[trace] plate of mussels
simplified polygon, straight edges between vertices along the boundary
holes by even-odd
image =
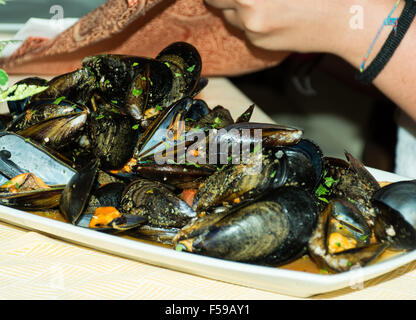
[[[23,79],[4,91],[0,98],[7,102],[10,114],[3,116],[0,137],[0,220],[98,250],[163,267],[214,279],[288,295],[306,297],[359,284],[416,260],[416,216],[412,207],[416,200],[416,182],[390,173],[366,167],[348,152],[342,160],[324,155],[318,142],[303,138],[303,130],[281,124],[250,122],[254,104],[235,120],[224,106],[209,106],[197,96],[209,82],[201,76],[202,62],[198,50],[188,43],[178,42],[168,46],[154,58],[104,54],[84,58],[81,68],[48,81],[37,77]]]

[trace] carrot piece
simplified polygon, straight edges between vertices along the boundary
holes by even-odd
[[[192,206],[193,200],[197,192],[197,189],[184,189],[180,196],[180,198],[186,202],[189,206]]]

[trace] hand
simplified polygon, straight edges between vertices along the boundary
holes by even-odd
[[[349,8],[345,4],[351,1],[345,0],[204,0],[207,4],[222,10],[225,20],[235,27],[244,31],[248,39],[255,45],[265,49],[304,52],[331,52],[334,48],[334,42],[339,39],[338,34],[343,32],[340,20],[345,21],[344,27],[348,27],[348,19]],[[344,15],[343,20],[339,15]]]
[[[383,21],[387,16],[397,0],[370,1],[366,0],[204,0],[207,4],[222,10],[225,20],[245,32],[248,39],[255,45],[266,49],[273,50],[304,52],[325,52],[337,55],[344,59],[357,68],[359,68],[367,51]],[[416,18],[412,25],[387,65],[376,79],[374,83],[382,92],[416,120],[416,92],[413,87],[416,82],[416,60],[412,57],[416,51]],[[382,32],[373,49],[367,64],[369,64],[381,47],[391,31],[387,26]],[[354,16],[353,7],[362,9],[363,17],[363,28],[358,28],[351,27],[351,21]],[[402,0],[392,17],[398,17],[403,9],[405,0]]]

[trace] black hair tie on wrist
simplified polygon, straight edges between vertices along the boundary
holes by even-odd
[[[356,75],[356,79],[361,82],[365,84],[371,84],[388,62],[396,50],[411,24],[413,20],[416,13],[416,0],[407,0],[403,11],[398,19],[397,26],[397,30],[392,30],[383,46],[380,51],[377,55],[372,62],[363,72],[357,71]]]

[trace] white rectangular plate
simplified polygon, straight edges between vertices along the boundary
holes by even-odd
[[[306,297],[347,287],[352,284],[371,279],[391,271],[416,259],[416,250],[360,269],[334,275],[325,275],[260,266],[217,259],[188,253],[123,238],[74,226],[70,224],[53,220],[6,207],[0,205],[0,220],[27,229],[43,232],[67,241],[116,255],[154,265],[209,278],[282,294],[300,297]],[[378,181],[399,181],[408,179],[386,172],[369,168]]]

